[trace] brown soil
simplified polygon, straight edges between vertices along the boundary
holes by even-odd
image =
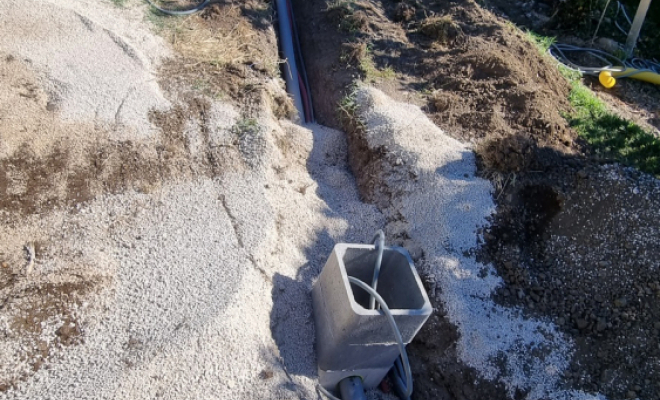
[[[278,118],[294,116],[293,104],[284,91],[280,89],[283,84],[280,76],[277,40],[272,25],[272,5],[262,0],[251,0],[236,4],[227,1],[213,4],[198,14],[187,18],[179,22],[171,22],[159,31],[180,52],[178,56],[164,63],[160,72],[160,86],[171,94],[191,98],[203,96],[214,99],[220,99],[235,103],[248,118],[254,117],[253,112],[259,109],[257,102],[267,100],[273,113]],[[181,30],[194,33],[181,34]]]
[[[582,81],[595,92],[609,107],[611,111],[623,118],[633,121],[645,129],[660,136],[660,86],[633,79],[619,79],[613,89],[605,89],[598,81],[597,77],[587,77]],[[591,35],[586,35],[582,38],[576,37],[573,27],[566,27],[560,30],[560,20],[555,12],[558,2],[539,0],[524,2],[508,0],[487,0],[484,7],[523,28],[546,36],[555,37],[557,42],[571,44],[582,47],[599,47],[598,38],[591,44]],[[605,28],[598,31],[609,39]],[[593,60],[594,64],[588,64],[596,67],[601,61]]]
[[[430,117],[451,135],[464,140],[520,134],[534,136],[535,140],[568,151],[575,148],[574,137],[560,113],[569,109],[567,97],[570,88],[551,63],[539,56],[538,50],[517,31],[472,1],[399,3],[392,1],[355,1],[353,6],[367,15],[369,24],[359,31],[346,33],[336,27],[336,15],[322,11],[328,7],[324,1],[301,2],[295,2],[300,28],[305,33],[301,39],[311,81],[319,122],[337,127],[336,111],[338,103],[359,71],[360,60],[346,56],[347,49],[366,43],[372,57],[377,69],[392,68],[396,74],[396,79],[379,79],[375,85],[396,98],[409,100],[424,106]],[[407,91],[422,92],[416,99],[409,99]]]
[[[78,310],[85,301],[107,284],[107,278],[93,275],[81,268],[75,268],[65,273],[58,273],[43,277],[27,276],[23,265],[31,260],[20,261],[3,252],[0,270],[0,311],[9,318],[9,330],[5,331],[5,340],[19,343],[22,348],[27,350],[23,358],[34,373],[38,370],[62,347],[78,344],[84,342],[83,327],[78,320]],[[0,378],[0,392],[7,390],[30,376],[24,371],[17,370]],[[48,244],[32,243],[35,258],[49,258]],[[52,338],[45,330],[54,320],[59,322]]]
[[[350,114],[351,101],[341,101],[349,93],[354,80],[359,76],[397,99],[418,104],[446,132],[459,139],[476,142],[483,175],[493,181],[498,209],[490,229],[482,233],[485,243],[479,257],[493,264],[506,283],[494,296],[499,303],[522,308],[527,315],[554,321],[576,343],[575,355],[562,383],[567,388],[601,393],[611,398],[660,399],[657,343],[660,288],[657,273],[660,192],[657,180],[629,169],[602,165],[584,155],[590,152],[569,127],[561,112],[571,111],[567,99],[570,88],[549,59],[540,55],[538,49],[505,19],[468,0],[450,2],[366,0],[340,2],[293,0],[318,122],[349,130],[349,148],[360,153],[360,145],[350,134],[359,122],[340,116]],[[416,399],[455,399],[506,398],[503,389],[478,379],[474,371],[457,362],[455,353],[456,329],[443,317],[442,304],[436,304],[437,312],[409,347],[413,365]],[[629,80],[611,92],[598,94],[605,98],[614,96],[627,105],[628,113],[645,116],[638,120],[656,125],[660,96],[655,89]],[[363,61],[370,58],[377,70],[393,69],[393,76],[366,71]],[[353,165],[358,184],[368,173]],[[362,187],[366,200],[375,188]],[[497,2],[504,8],[516,8],[508,2]]]

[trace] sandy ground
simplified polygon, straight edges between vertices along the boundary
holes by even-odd
[[[65,2],[38,2],[39,7],[22,7],[18,2],[3,2],[0,8],[2,19],[2,131],[2,216],[5,227],[0,233],[2,263],[0,286],[1,398],[175,398],[314,398],[316,381],[310,291],[312,282],[336,241],[366,241],[384,221],[376,207],[361,202],[345,160],[346,144],[342,133],[317,126],[304,128],[286,122],[278,123],[266,111],[252,132],[239,140],[238,165],[208,177],[201,165],[208,147],[227,146],[240,113],[230,105],[216,102],[209,108],[209,129],[203,129],[193,119],[185,124],[186,159],[174,159],[194,172],[172,174],[149,185],[123,185],[108,189],[113,177],[103,173],[77,187],[72,184],[78,168],[93,168],[88,155],[106,152],[110,142],[136,149],[142,159],[169,143],[149,121],[149,112],[171,108],[155,81],[157,62],[170,51],[144,24],[142,10],[118,9],[107,3]],[[131,162],[120,157],[115,167],[123,182],[140,178],[140,172],[124,167]],[[83,189],[89,194],[78,199],[70,194]]]
[[[174,158],[187,173],[170,173],[152,185],[124,185],[107,191],[104,185],[80,198],[66,194],[81,188],[71,184],[75,164],[91,165],[86,155],[103,150],[101,144],[116,142],[151,150],[172,145],[149,120],[149,112],[173,108],[156,83],[155,71],[160,59],[170,53],[166,45],[146,28],[141,8],[118,9],[111,4],[80,1],[35,1],[32,8],[13,0],[0,2],[0,49],[4,55],[0,84],[4,86],[0,139],[2,213],[0,288],[0,399],[70,399],[315,398],[316,373],[310,287],[336,242],[367,242],[379,227],[398,240],[404,231],[409,240],[403,244],[425,255],[424,272],[433,275],[450,318],[462,333],[457,353],[487,379],[500,379],[513,395],[518,387],[529,391],[529,398],[588,398],[583,394],[558,391],[555,385],[570,353],[570,344],[549,324],[521,318],[516,311],[498,306],[489,300],[490,292],[502,282],[489,266],[478,264],[471,250],[477,246],[477,232],[493,209],[490,183],[476,177],[472,150],[445,135],[416,107],[395,102],[374,89],[362,89],[358,95],[365,127],[366,152],[384,148],[390,155],[370,179],[374,195],[386,195],[372,205],[363,202],[347,161],[348,146],[343,133],[316,125],[302,127],[276,118],[263,109],[253,129],[239,140],[236,162],[218,173],[207,173],[202,160],[206,147],[232,152],[227,141],[241,114],[230,105],[206,98],[216,112],[212,131],[188,121],[183,142],[189,158]],[[34,209],[24,209],[14,203],[43,192]],[[51,148],[60,147],[70,163],[61,168]],[[135,171],[120,169],[119,173],[126,182]],[[49,181],[40,186],[30,182],[41,178]],[[25,164],[35,174],[25,177]],[[49,207],[51,199],[67,198]],[[371,392],[372,399],[388,397]]]

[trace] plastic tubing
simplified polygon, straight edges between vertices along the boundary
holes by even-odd
[[[371,286],[376,293],[377,288],[380,271],[384,249],[385,236],[383,231],[379,229],[372,240],[378,252],[373,275]],[[369,303],[369,309],[375,309],[375,303],[376,299],[371,295]]]

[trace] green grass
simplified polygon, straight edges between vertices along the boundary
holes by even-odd
[[[571,127],[584,139],[591,145],[597,156],[608,159],[612,159],[626,165],[635,167],[644,172],[660,176],[660,139],[633,122],[620,117],[608,110],[604,102],[595,96],[593,92],[582,83],[581,74],[562,65],[558,65],[559,72],[570,82],[572,87],[568,99],[573,108],[572,112],[564,114]],[[542,36],[528,31],[527,36],[539,49],[542,54],[547,55],[548,48],[554,43],[554,38]]]
[[[547,53],[549,48],[556,42],[556,37],[551,37],[540,35],[532,31],[528,30],[525,33],[529,40],[536,45],[543,54]]]
[[[587,88],[579,82],[573,84],[573,88],[568,98],[575,111],[565,116],[572,128],[592,146],[597,155],[606,158],[612,158],[624,164],[635,167],[644,172],[660,176],[660,140],[651,133],[646,131],[636,124],[608,111],[604,103],[599,99]]]
[[[359,106],[356,99],[357,95],[358,86],[353,85],[348,92],[339,102],[337,110],[338,117],[343,127],[348,133],[357,130],[363,130],[365,127],[364,122],[358,116],[358,110]]]
[[[395,71],[389,66],[383,69],[378,69],[375,64],[372,58],[368,55],[361,59],[359,66],[360,70],[365,76],[365,81],[374,82],[379,79],[391,79],[395,77]]]
[[[115,6],[120,7],[124,7],[126,4],[128,0],[111,0]]]
[[[365,51],[359,60],[358,68],[363,73],[365,82],[375,82],[380,79],[393,79],[396,75],[395,71],[389,66],[380,69],[376,66],[373,57],[372,47],[367,46]]]

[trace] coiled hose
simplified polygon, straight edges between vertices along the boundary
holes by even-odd
[[[378,282],[382,260],[384,249],[385,236],[383,231],[379,229],[372,240],[372,242],[375,246],[377,251],[377,259],[375,264],[371,287],[372,287],[375,292],[377,289]],[[375,297],[371,296],[369,303],[369,309],[375,309]]]
[[[625,73],[621,75],[617,77],[628,77],[645,72],[660,74],[660,63],[644,59],[634,58],[624,61],[615,56],[604,51],[590,48],[585,48],[566,44],[556,43],[549,46],[548,53],[568,68],[583,74],[596,75],[604,71]],[[567,53],[579,53],[577,52],[586,53],[603,63],[603,66],[593,67],[580,65],[575,62],[571,61],[571,58],[567,56]],[[636,71],[627,73],[627,69],[633,69]]]
[[[548,50],[549,54],[556,59],[567,68],[582,74],[598,76],[599,80],[604,87],[609,88],[614,86],[617,78],[632,78],[660,85],[660,63],[653,61],[636,58],[631,58],[627,60],[622,60],[613,55],[603,51],[590,48],[586,48],[565,44],[552,44]],[[580,65],[572,60],[567,54],[584,53],[596,59],[601,65],[596,67]]]

